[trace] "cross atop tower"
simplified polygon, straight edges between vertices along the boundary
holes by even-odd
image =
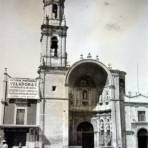
[[[66,43],[67,30],[68,28],[66,25],[66,21],[64,15],[64,4],[65,0],[43,0],[44,8],[43,6],[44,14],[43,23],[41,26],[41,44],[42,48],[41,55],[41,61],[40,65],[44,67],[55,68],[62,68],[66,67],[67,62]]]

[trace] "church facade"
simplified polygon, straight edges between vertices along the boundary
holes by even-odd
[[[131,100],[130,98],[136,98],[140,96],[133,97],[129,96],[125,96],[125,79],[126,73],[123,71],[117,70],[107,66],[100,62],[98,58],[94,59],[93,60],[90,53],[85,59],[82,55],[80,60],[76,62],[71,66],[67,66],[67,54],[66,45],[67,31],[68,29],[64,15],[64,6],[65,0],[43,0],[44,14],[43,23],[41,26],[41,37],[40,41],[42,46],[41,52],[40,65],[38,70],[39,78],[32,80],[29,79],[21,80],[10,78],[6,71],[4,84],[5,92],[1,107],[2,109],[0,131],[1,137],[6,139],[10,148],[18,148],[20,145],[25,148],[102,148],[142,148],[147,148],[148,143],[147,138],[147,121],[146,116],[148,109],[148,102],[145,96],[140,95],[144,100],[141,105],[141,101],[135,101],[136,99]],[[21,89],[20,86],[25,85],[23,89],[27,90],[27,97],[21,97],[19,93],[15,96],[9,94],[9,89],[10,81],[14,81],[15,88]],[[34,93],[29,96],[28,92],[32,92],[32,88]]]

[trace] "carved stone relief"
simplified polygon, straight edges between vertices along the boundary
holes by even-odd
[[[111,126],[111,119],[110,115],[105,116],[107,115],[102,115],[101,117],[100,115],[99,122],[99,142],[100,146],[111,146],[111,143],[112,139],[111,141],[112,137]]]

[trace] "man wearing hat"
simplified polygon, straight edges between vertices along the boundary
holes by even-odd
[[[6,140],[2,140],[2,148],[8,148],[8,146],[6,142]]]

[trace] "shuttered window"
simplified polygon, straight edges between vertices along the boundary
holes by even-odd
[[[138,121],[145,121],[146,120],[145,117],[145,111],[138,111]]]

